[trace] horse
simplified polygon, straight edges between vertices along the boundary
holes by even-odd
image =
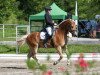
[[[76,28],[75,22],[71,19],[67,19],[63,21],[57,26],[59,26],[55,31],[53,36],[51,40],[53,41],[49,41],[53,43],[53,46],[57,51],[59,55],[60,56],[58,60],[53,63],[55,65],[59,63],[62,59],[63,57],[63,53],[62,49],[66,49],[66,45],[68,41],[68,39],[67,35],[69,32],[73,34],[74,35]],[[38,48],[40,48],[41,44],[43,45],[43,42],[40,38],[40,32],[33,32],[29,34],[26,38],[26,43],[27,43],[29,47],[29,51],[27,56],[29,60],[31,57],[35,60],[38,61],[37,57],[36,56]],[[68,56],[68,52],[67,50],[67,54]]]

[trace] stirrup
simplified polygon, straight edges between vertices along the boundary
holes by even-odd
[[[44,47],[45,48],[47,48],[47,44],[45,42]]]

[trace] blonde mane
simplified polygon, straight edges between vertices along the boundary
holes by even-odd
[[[68,20],[72,21],[71,20],[73,19],[68,19],[64,20],[57,25],[59,26],[60,25],[64,22]]]

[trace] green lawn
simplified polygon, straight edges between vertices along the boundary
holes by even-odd
[[[70,53],[87,53],[96,52],[100,52],[100,45],[83,45],[79,44],[81,45],[75,44],[77,45],[74,44],[72,45],[68,45],[68,49]],[[16,53],[16,47],[15,46],[1,45],[0,46],[0,53]],[[53,48],[39,48],[38,52],[41,53],[56,53],[57,51]],[[28,49],[29,50],[27,45],[25,45],[20,48],[20,53],[28,53]]]

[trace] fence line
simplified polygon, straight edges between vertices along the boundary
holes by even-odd
[[[5,29],[8,29],[4,26],[9,26],[7,27],[11,26],[15,26],[15,27],[19,24],[0,24],[0,28],[2,32],[2,37],[5,38]],[[1,26],[2,26],[2,27],[1,28]]]
[[[12,41],[12,45],[13,43],[14,42],[18,40],[18,39],[24,35],[31,33],[30,32],[29,28],[30,29],[29,25],[25,25],[13,24],[0,24],[0,40],[1,42],[8,41]],[[18,47],[17,43],[15,43],[16,47],[16,52],[18,55]],[[3,43],[2,44],[3,46]],[[4,44],[5,44],[5,43],[4,42]],[[11,44],[11,43],[10,42],[10,44]]]
[[[19,28],[26,28],[26,34],[23,35],[25,35],[30,33],[29,29],[30,29],[29,25],[21,25],[19,26],[20,25],[16,26],[16,42],[18,40],[20,35],[18,31]],[[17,55],[19,52],[19,48],[17,42],[16,43],[16,51]]]
[[[17,38],[16,37],[18,33],[17,34],[16,31],[17,29],[17,32],[19,32],[18,29],[19,27],[20,29],[23,28],[27,27],[27,29],[24,29],[24,31],[27,30],[26,33],[29,33],[29,25],[25,25],[13,24],[0,24],[0,39],[1,37],[0,41],[1,40],[5,38]],[[8,34],[9,36],[10,37],[7,36]],[[8,39],[7,41],[9,41]],[[9,33],[9,31],[10,31],[10,32]],[[5,40],[6,42],[6,39]],[[16,40],[17,39],[15,39],[15,40]],[[17,28],[16,28],[16,27],[17,27]]]
[[[4,41],[7,41],[8,42],[7,45],[8,44],[15,45],[13,44],[17,45],[16,42],[18,39],[18,38],[22,37],[22,36],[30,33],[30,26],[29,25],[25,25],[11,24],[0,24],[0,42],[1,40],[0,44],[2,44],[2,45],[7,43]],[[100,44],[100,39],[95,39],[83,38],[85,39],[81,38],[73,38],[69,39],[68,45],[69,44]],[[16,46],[16,53],[18,53],[18,46]],[[35,27],[34,28],[35,30]],[[10,41],[10,44],[9,42]]]

